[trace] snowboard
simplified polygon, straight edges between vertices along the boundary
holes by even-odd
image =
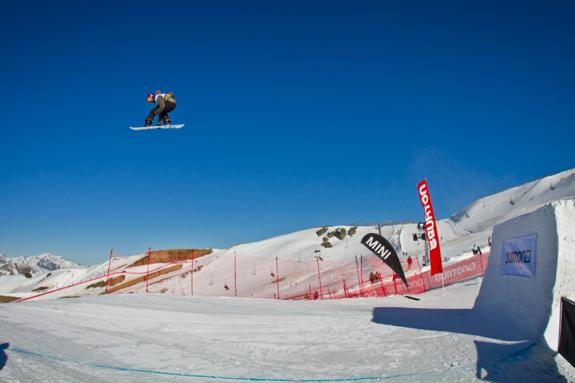
[[[129,127],[129,129],[137,131],[142,130],[164,129],[178,129],[182,128],[186,124],[172,124],[170,125],[160,125],[140,127]]]

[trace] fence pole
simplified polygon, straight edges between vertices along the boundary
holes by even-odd
[[[191,272],[190,270],[191,278],[191,296],[195,295],[194,294],[194,285],[193,281],[194,263],[194,250],[192,250],[191,261]]]
[[[319,258],[317,257],[316,256],[317,266],[318,277],[319,283],[320,295],[320,299],[323,299],[323,295],[321,279],[320,272],[319,262]]]
[[[280,299],[279,282],[279,269],[278,262],[278,258],[276,255],[276,277],[277,295],[277,299]]]
[[[146,292],[147,294],[149,290],[148,290],[149,272],[150,261],[151,255],[151,249],[149,246],[147,253],[147,264],[146,281]]]
[[[363,297],[363,291],[362,287],[360,274],[358,262],[357,257],[357,255],[355,255],[355,260],[357,272],[359,288],[360,292],[360,296]]]
[[[105,294],[107,294],[108,290],[109,277],[110,271],[111,263],[113,252],[113,247],[110,251],[109,259],[109,263],[107,271],[106,281],[105,290]]]
[[[363,298],[363,286],[364,282],[363,277],[363,269],[364,271],[363,264],[363,254],[360,254],[360,280],[362,296]]]
[[[237,296],[237,270],[236,266],[237,262],[236,258],[236,254],[234,251],[234,292],[235,296]]]
[[[381,285],[383,296],[386,297],[385,286],[384,287],[383,277],[379,282]]]
[[[360,283],[364,284],[363,283],[363,256],[364,255],[360,254]]]

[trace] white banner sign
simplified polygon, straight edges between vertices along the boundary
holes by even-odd
[[[502,248],[500,274],[528,277],[534,277],[535,273],[536,247],[537,237],[536,233],[529,235],[515,238],[504,241]]]

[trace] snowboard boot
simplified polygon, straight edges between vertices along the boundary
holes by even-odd
[[[144,128],[145,127],[152,126],[152,120],[145,120]]]

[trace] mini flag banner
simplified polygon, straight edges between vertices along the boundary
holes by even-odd
[[[408,288],[408,284],[398,257],[392,245],[383,237],[378,234],[373,233],[369,233],[362,238],[361,243],[367,247],[396,273],[403,281]]]
[[[441,255],[437,225],[433,209],[427,182],[425,179],[418,184],[419,198],[424,210],[426,239],[428,244],[431,268],[431,275],[439,274],[443,272],[442,265]]]

